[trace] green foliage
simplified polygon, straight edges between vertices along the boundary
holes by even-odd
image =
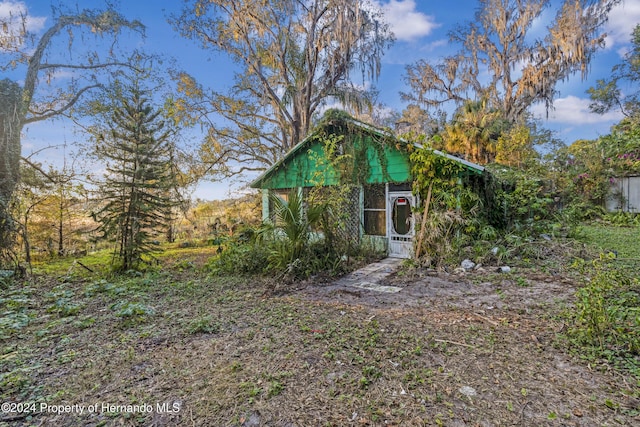
[[[304,278],[320,271],[327,270],[334,275],[340,263],[340,255],[335,248],[328,245],[331,241],[326,239],[324,235],[320,234],[320,226],[324,218],[326,227],[323,232],[331,234],[331,229],[336,224],[326,224],[328,208],[328,201],[316,199],[304,202],[301,194],[295,189],[290,192],[286,201],[276,196],[272,199],[275,212],[276,225],[266,223],[261,235],[270,248],[268,269],[282,273],[286,279]]]
[[[576,201],[571,203],[560,212],[563,222],[572,225],[577,225],[584,222],[600,218],[606,215],[604,207],[583,201]]]
[[[214,321],[212,316],[208,315],[204,315],[197,318],[191,321],[188,326],[188,331],[190,334],[207,333],[216,333],[220,331],[220,325],[218,322]]]
[[[230,240],[220,254],[209,261],[206,268],[214,274],[259,274],[264,272],[269,263],[268,259],[270,251],[269,246],[255,240],[247,242],[243,242],[236,240]]]
[[[497,205],[502,207],[507,229],[516,231],[524,235],[547,233],[553,233],[557,217],[557,211],[554,201],[549,192],[547,182],[534,170],[518,170],[499,165],[491,165],[488,170],[501,181],[501,187],[496,191]]]
[[[122,319],[125,325],[130,326],[135,324],[144,322],[151,316],[155,314],[155,310],[151,307],[139,302],[121,301],[111,305],[110,308],[114,311],[116,316]]]
[[[283,233],[282,239],[277,231],[273,233],[275,243],[269,258],[270,265],[277,270],[282,270],[301,257],[306,248],[314,228],[319,222],[326,207],[322,204],[306,204],[301,193],[297,189],[293,189],[289,192],[287,202],[274,193],[271,197],[271,201],[274,208],[275,219],[277,226],[277,230]]]
[[[620,110],[627,117],[631,117],[637,120],[640,113],[640,91],[635,83],[640,79],[640,39],[640,24],[635,26],[631,38],[631,47],[625,55],[622,63],[615,65],[612,69],[610,79],[602,79],[598,80],[595,87],[591,87],[588,91],[593,102],[590,106],[591,111],[602,114],[612,110]],[[621,89],[620,83],[626,83]]]
[[[442,134],[446,150],[473,162],[483,164],[490,163],[496,158],[497,146],[497,138],[508,124],[501,116],[500,111],[488,108],[486,100],[479,101],[467,101],[457,109],[450,124],[446,125]]]
[[[321,154],[311,153],[313,163],[316,165],[316,171],[311,180],[313,184],[306,197],[310,205],[324,206],[318,226],[323,232],[323,239],[327,252],[339,256],[343,254],[353,255],[360,250],[360,228],[358,194],[360,190],[360,184],[365,185],[371,174],[371,162],[377,160],[380,165],[383,176],[389,176],[386,151],[395,139],[391,139],[382,134],[371,133],[364,136],[359,125],[354,127],[355,120],[341,110],[329,110],[323,117],[323,131],[317,134],[323,145]],[[335,180],[325,171],[334,171],[338,175]],[[369,159],[369,154],[373,155],[374,159]],[[368,151],[371,146],[373,152]],[[330,185],[336,183],[340,185]]]
[[[581,140],[574,142],[571,146],[562,148],[556,152],[555,159],[550,165],[556,188],[562,189],[557,194],[562,198],[563,202],[579,216],[583,206],[591,210],[588,205],[599,207],[603,207],[608,197],[612,196],[617,197],[624,205],[624,198],[622,194],[611,193],[612,185],[616,184],[616,179],[640,173],[640,125],[637,121],[626,119],[612,128],[611,133],[596,140]]]
[[[147,93],[139,87],[139,83],[136,79],[132,84],[117,91],[112,112],[108,124],[109,130],[100,129],[96,136],[98,153],[106,162],[107,173],[101,189],[105,204],[94,217],[101,223],[100,228],[104,238],[115,242],[114,267],[117,271],[139,269],[144,262],[148,262],[152,253],[157,251],[157,236],[165,230],[170,220],[173,203],[171,193],[176,184],[173,161],[173,145],[170,139],[170,131],[166,130],[160,115],[162,111],[153,109],[146,97]]]
[[[601,216],[604,223],[620,227],[635,227],[640,226],[640,215],[635,213],[627,212],[620,211],[620,212],[607,213]]]
[[[574,349],[586,357],[606,361],[620,368],[630,369],[640,378],[640,305],[640,282],[625,269],[615,266],[613,253],[602,255],[590,265],[582,260],[574,266],[586,277],[584,285],[576,293],[575,308],[566,314],[570,326],[567,332],[567,336]]]
[[[428,146],[412,151],[410,156],[414,178],[413,191],[421,196],[422,200],[428,200],[430,188],[431,194],[428,216],[425,223],[420,223],[420,229],[419,234],[422,245],[420,252],[424,254],[423,262],[429,265],[447,263],[453,255],[475,235],[483,227],[478,219],[480,199],[469,187],[464,185],[464,180],[470,172],[462,165],[434,152]],[[424,207],[417,211],[423,211]]]
[[[250,233],[251,237],[247,239],[238,237],[228,241],[222,252],[208,263],[207,267],[213,274],[255,274],[276,273],[286,280],[308,277],[313,274],[323,271],[333,275],[341,271],[342,266],[341,255],[334,247],[330,246],[320,227],[326,217],[328,206],[325,202],[304,201],[297,189],[289,193],[286,201],[276,195],[271,198],[275,213],[275,223],[266,223],[256,232]]]
[[[441,155],[436,154],[427,144],[423,148],[414,150],[410,153],[410,158],[412,170],[414,192],[426,197],[428,186],[433,182],[433,192],[450,193],[460,188],[460,179],[466,170],[464,166]],[[435,139],[440,138],[436,135]]]
[[[56,313],[61,317],[76,316],[82,308],[82,305],[75,302],[75,296],[73,292],[69,290],[56,289],[45,296],[54,303],[46,310],[52,313]]]

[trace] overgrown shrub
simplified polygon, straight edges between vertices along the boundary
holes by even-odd
[[[576,267],[585,277],[584,286],[577,290],[575,308],[565,314],[570,325],[566,334],[575,351],[585,357],[605,361],[621,368],[629,369],[640,378],[640,281],[626,270],[614,265],[614,255],[610,253],[601,256],[590,264],[583,261],[577,262]]]
[[[583,201],[579,201],[570,204],[561,211],[561,218],[563,222],[573,226],[585,221],[595,220],[601,218],[606,215],[605,209],[601,206],[595,205],[591,203]]]
[[[213,274],[259,274],[264,273],[269,264],[268,258],[270,252],[267,246],[256,241],[244,242],[234,240],[228,242],[227,246],[220,254],[209,261],[207,267]]]
[[[606,223],[616,226],[623,227],[632,227],[640,225],[640,215],[633,213],[620,211],[622,212],[608,213],[602,216],[602,220]]]
[[[286,202],[276,196],[272,200],[275,210],[275,223],[266,223],[258,231],[242,234],[243,238],[237,238],[228,242],[221,254],[210,261],[208,267],[214,274],[270,274],[284,281],[305,278],[323,271],[333,276],[343,271],[344,264],[339,247],[333,239],[327,239],[320,226],[327,207],[324,203],[315,204],[311,202],[305,202],[299,193],[294,190],[289,195]]]

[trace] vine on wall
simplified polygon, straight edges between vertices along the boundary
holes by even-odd
[[[317,126],[318,131],[315,135],[316,139],[324,144],[335,139],[339,134],[341,138],[338,145],[329,153],[335,157],[341,156],[340,162],[335,162],[334,168],[339,175],[339,181],[341,185],[362,185],[367,183],[371,173],[371,161],[369,157],[369,147],[373,148],[377,162],[381,165],[382,174],[385,181],[389,183],[393,181],[389,173],[388,167],[387,150],[391,147],[402,150],[410,151],[412,145],[400,142],[390,135],[386,135],[382,132],[372,128],[368,133],[362,128],[371,126],[359,122],[341,110],[332,109],[327,111]],[[368,138],[371,144],[365,143]]]

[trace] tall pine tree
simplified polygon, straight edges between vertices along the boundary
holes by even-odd
[[[105,179],[100,186],[104,205],[96,215],[103,237],[114,242],[114,266],[116,270],[125,271],[140,268],[142,264],[152,258],[153,252],[157,250],[157,236],[165,231],[170,221],[173,204],[172,191],[175,187],[175,172],[173,160],[173,144],[171,138],[171,130],[167,130],[159,109],[154,109],[147,98],[148,92],[142,90],[136,81],[119,91],[108,123],[109,131],[98,135],[97,153],[106,163]]]

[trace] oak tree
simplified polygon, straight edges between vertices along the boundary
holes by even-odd
[[[459,52],[436,63],[423,60],[407,67],[405,79],[412,91],[401,94],[405,100],[432,109],[446,109],[448,104],[462,105],[465,101],[486,99],[490,108],[499,110],[507,120],[513,123],[525,121],[529,107],[541,101],[550,109],[557,93],[556,84],[578,73],[584,78],[588,73],[590,60],[596,51],[603,46],[605,35],[601,30],[612,7],[622,0],[563,0],[554,17],[548,25],[546,33],[542,39],[531,34],[534,24],[553,3],[549,0],[480,0],[475,21],[460,26],[450,33],[450,41],[460,46]]]
[[[628,119],[635,119],[636,122],[640,120],[640,89],[638,89],[638,83],[640,80],[640,23],[634,29],[631,35],[631,48],[625,55],[623,62],[615,65],[612,69],[612,73],[610,79],[601,79],[597,81],[596,86],[589,89],[588,92],[593,102],[590,106],[591,110],[599,114],[603,114],[612,110],[618,110]]]
[[[392,36],[380,13],[367,0],[264,0],[259,2],[246,0],[191,0],[180,16],[173,16],[171,21],[182,36],[199,42],[203,47],[229,57],[236,66],[232,87],[227,91],[206,88],[185,72],[176,75],[183,95],[174,101],[174,112],[177,118],[187,121],[204,120],[208,129],[208,134],[200,152],[210,168],[229,173],[263,169],[274,163],[307,135],[315,114],[329,102],[339,102],[357,110],[369,105],[370,94],[365,87],[367,82],[376,79],[380,71],[382,54],[392,41]],[[361,73],[363,84],[357,86],[352,79],[357,72]]]

